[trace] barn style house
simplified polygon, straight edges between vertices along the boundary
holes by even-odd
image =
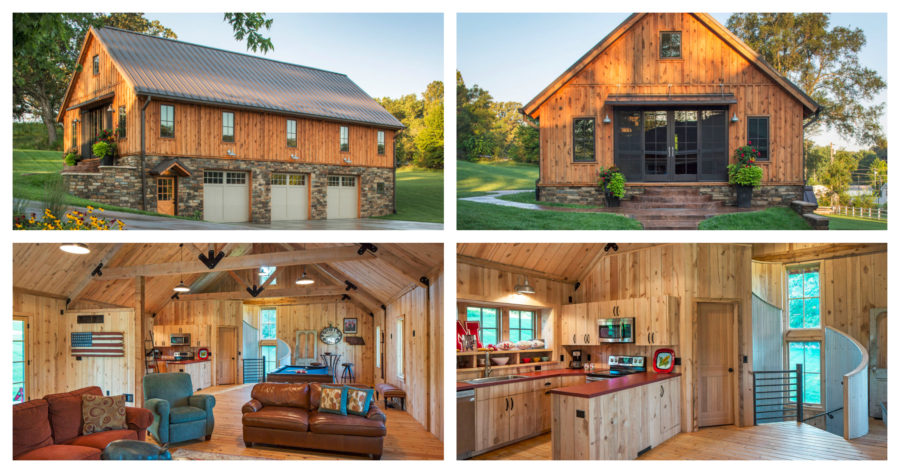
[[[64,148],[83,157],[79,163],[62,170],[69,190],[74,195],[109,204],[219,222],[267,222],[283,220],[362,218],[395,213],[395,165],[392,140],[403,125],[344,74],[337,73],[113,28],[91,28],[87,34],[78,61],[80,67],[73,75],[57,119],[64,127]],[[100,161],[91,146],[105,135],[116,143],[116,152]]]
[[[600,167],[617,166],[627,179],[625,200],[665,195],[665,202],[687,202],[693,198],[733,205],[736,192],[728,185],[727,166],[735,149],[749,142],[759,150],[763,177],[762,185],[754,191],[753,205],[785,205],[801,197],[804,183],[803,146],[804,124],[814,119],[821,108],[815,101],[770,66],[763,57],[710,16],[702,13],[635,13],[626,20],[521,109],[528,120],[540,124],[540,176],[537,184],[539,200],[553,202],[601,203],[604,198],[597,184]]]

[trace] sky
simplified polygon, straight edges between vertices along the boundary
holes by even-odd
[[[628,17],[629,13],[476,13],[457,15],[457,66],[467,85],[477,84],[488,92],[498,101],[528,102],[610,32]],[[874,13],[840,13],[831,15],[831,24],[862,28],[868,41],[859,55],[860,63],[874,70],[887,82],[887,15]],[[859,146],[823,129],[817,136],[808,136],[818,144],[855,149]],[[713,17],[724,25],[730,13],[713,13]],[[887,102],[886,89],[876,99],[876,103]],[[882,127],[887,131],[887,112],[882,119]]]
[[[430,82],[443,79],[443,18],[441,14],[400,14],[386,13],[364,14],[340,13],[281,13],[268,15],[274,19],[271,29],[262,33],[271,38],[275,49],[266,54],[250,53],[272,59],[346,74],[369,95],[376,98],[387,96],[393,98],[412,93],[421,94]],[[189,13],[147,13],[146,18],[157,20],[177,34],[179,40],[248,54],[245,44],[234,39],[231,26],[223,20],[223,14]]]

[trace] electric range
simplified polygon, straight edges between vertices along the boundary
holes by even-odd
[[[586,375],[586,382],[593,382],[616,378],[632,374],[646,372],[646,357],[642,356],[630,356],[610,355],[608,359],[609,369],[591,372]]]

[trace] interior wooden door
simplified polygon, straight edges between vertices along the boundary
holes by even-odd
[[[734,424],[734,411],[733,390],[734,362],[731,355],[733,351],[733,311],[731,305],[718,303],[700,303],[698,307],[697,322],[697,344],[696,348],[697,362],[697,389],[698,423],[699,427]]]
[[[175,215],[175,181],[176,177],[164,177],[162,176],[157,178],[157,212],[161,214],[170,215]]]
[[[235,384],[236,380],[237,333],[235,327],[218,327],[216,363],[216,385],[224,385]]]

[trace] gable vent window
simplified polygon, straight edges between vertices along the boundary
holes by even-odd
[[[660,33],[660,59],[676,59],[682,57],[681,50],[681,41],[682,37],[680,31],[665,31]]]
[[[76,319],[77,324],[104,324],[104,315],[78,315]]]

